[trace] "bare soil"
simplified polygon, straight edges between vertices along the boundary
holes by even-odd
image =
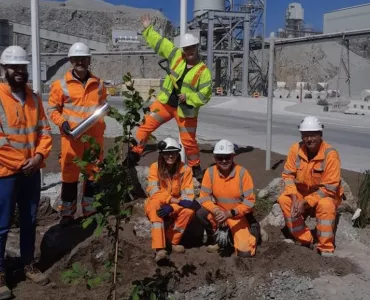
[[[137,236],[132,223],[123,224],[121,251],[118,267],[119,273],[119,282],[117,286],[118,299],[128,299],[134,284],[140,281],[146,285],[150,283],[165,294],[171,294],[177,297],[172,299],[247,299],[262,299],[255,288],[260,284],[267,285],[273,280],[272,274],[276,272],[289,272],[307,278],[316,278],[323,274],[327,274],[341,277],[350,274],[360,274],[361,268],[345,257],[323,258],[313,251],[296,245],[283,242],[284,238],[279,228],[271,227],[266,228],[271,239],[258,247],[256,257],[249,259],[236,258],[231,249],[228,253],[210,254],[206,252],[206,247],[199,244],[186,233],[184,238],[187,248],[185,254],[171,253],[171,264],[159,267],[155,264],[150,239]],[[17,261],[9,258],[9,282],[17,299],[28,300],[42,299],[49,300],[75,299],[100,300],[106,299],[109,293],[110,281],[104,282],[97,287],[89,290],[84,282],[74,285],[65,285],[61,279],[61,274],[71,267],[73,262],[81,262],[84,267],[92,273],[102,274],[109,272],[103,265],[107,261],[112,259],[113,242],[105,231],[101,237],[93,237],[94,224],[83,230],[78,221],[71,228],[62,228],[56,225],[56,215],[45,208],[40,214],[37,243],[37,255],[40,260],[40,267],[48,273],[53,282],[43,288],[24,280]],[[265,171],[265,152],[251,147],[239,149],[236,162],[244,166],[250,171],[257,189],[263,188],[273,179],[280,176],[284,163],[284,156],[275,153],[271,154],[274,167],[272,171]],[[47,162],[46,172],[59,172],[58,154],[60,145],[57,135],[53,142],[53,150]],[[207,145],[201,145],[201,155],[202,167],[206,168],[213,163],[211,147]],[[355,192],[358,185],[358,173],[342,170],[343,177]],[[157,155],[153,146],[142,158],[139,165],[148,165],[156,160]],[[145,217],[142,207],[143,200],[139,199],[134,207],[132,219]],[[198,297],[191,295],[206,285],[216,288],[216,293],[208,293]],[[112,139],[106,139],[105,150],[112,145]]]

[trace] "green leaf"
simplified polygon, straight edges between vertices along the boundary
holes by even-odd
[[[150,300],[157,300],[157,297],[156,296],[152,291],[150,295]]]
[[[139,287],[137,286],[135,286],[131,294],[132,300],[140,300],[139,295],[138,297]]]
[[[117,191],[120,192],[122,188],[122,186],[123,185],[119,184],[117,186]]]
[[[93,221],[93,218],[90,217],[90,218],[85,219],[82,224],[82,226],[85,230]]]
[[[72,267],[73,271],[79,273],[82,269],[80,262],[76,262],[72,264]]]
[[[101,283],[102,280],[100,276],[96,276],[98,277],[90,278],[87,282],[87,284],[89,288],[93,288],[97,286]]]
[[[130,99],[132,98],[132,93],[131,93],[127,91],[123,91],[122,94],[122,96],[127,98]]]
[[[95,229],[94,234],[96,236],[100,236],[101,235],[103,230],[103,226],[99,225],[101,226],[99,226]]]

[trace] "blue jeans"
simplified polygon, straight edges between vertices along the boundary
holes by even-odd
[[[20,250],[22,262],[27,265],[33,262],[35,246],[36,224],[36,216],[41,194],[41,188],[40,171],[38,171],[29,176],[18,174],[6,177],[0,177],[0,272],[4,272],[4,263],[5,249],[8,233],[10,229],[12,217],[14,213],[16,202],[18,206],[20,225]]]

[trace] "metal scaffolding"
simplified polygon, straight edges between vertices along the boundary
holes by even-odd
[[[242,4],[235,4],[235,1],[230,1],[226,7],[225,11],[220,11],[210,10],[201,15],[194,18],[188,24],[189,28],[194,30],[196,29],[200,31],[202,56],[207,58],[207,63],[210,69],[214,70],[213,75],[215,82],[215,87],[221,87],[230,95],[233,91],[233,86],[236,87],[236,93],[240,93],[244,96],[256,91],[262,92],[261,85],[264,67],[262,51],[253,49],[262,47],[254,47],[255,44],[264,45],[265,27],[265,0],[249,0]]]

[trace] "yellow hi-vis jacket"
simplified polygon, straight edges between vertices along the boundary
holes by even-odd
[[[181,89],[181,94],[186,94],[186,103],[179,103],[177,110],[179,116],[185,118],[193,118],[198,116],[199,108],[207,103],[210,99],[212,95],[212,81],[211,72],[203,62],[198,62],[186,75],[183,81]],[[172,75],[176,81],[181,78],[187,64],[181,49],[176,47],[172,42],[165,38],[155,31],[152,24],[143,31],[143,36],[149,45],[155,50],[157,54],[167,59],[168,59]],[[157,96],[157,98],[161,103],[166,104],[174,88],[174,87],[169,75],[167,75],[161,87],[161,91]]]

